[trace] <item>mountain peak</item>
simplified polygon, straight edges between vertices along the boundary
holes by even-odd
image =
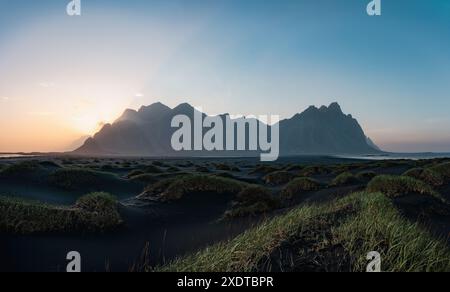
[[[316,106],[312,105],[308,107],[304,112],[304,113],[313,112],[317,112],[319,110]]]
[[[339,104],[340,103],[334,102],[330,104],[328,108],[329,110],[338,112],[342,113],[342,110]]]
[[[150,111],[165,110],[170,110],[170,108],[162,103],[161,102],[157,102],[147,106],[143,106],[139,109],[139,113]]]
[[[194,111],[194,107],[192,106],[188,103],[182,103],[173,109],[174,112],[179,113],[188,113]]]
[[[335,102],[328,106],[311,106],[302,113],[297,114],[290,119],[283,120],[279,123],[280,143],[280,151],[281,155],[291,156],[309,154],[372,154],[380,151],[372,141],[367,137],[358,122],[350,116],[343,113],[339,104]],[[107,124],[92,138],[87,140],[83,146],[76,150],[76,153],[88,154],[92,153],[96,154],[101,152],[125,155],[129,154],[136,155],[150,155],[176,156],[171,145],[171,138],[173,131],[170,121],[173,117],[180,114],[191,117],[198,111],[188,103],[182,103],[172,109],[161,103],[155,103],[148,106],[143,106],[138,112],[131,110],[125,111],[122,122],[111,125]],[[202,154],[211,154],[206,152]]]

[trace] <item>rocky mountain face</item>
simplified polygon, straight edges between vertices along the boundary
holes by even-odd
[[[257,155],[259,151],[218,151],[214,152],[202,151],[187,151],[177,152],[172,149],[171,142],[172,136],[177,129],[171,127],[172,118],[180,114],[189,117],[192,122],[196,111],[190,104],[182,104],[172,109],[161,103],[156,103],[149,106],[142,107],[137,111],[128,109],[112,124],[108,124],[92,137],[86,140],[82,146],[74,151],[75,154],[88,155],[158,156],[248,156]],[[279,122],[280,142],[280,155],[284,156],[297,155],[322,154],[330,155],[337,154],[374,154],[380,152],[379,148],[367,137],[356,119],[349,115],[344,114],[336,102],[327,107],[316,108],[312,106],[303,112],[285,120]],[[196,112],[203,118],[208,117],[203,113]],[[222,115],[221,118],[225,124],[226,115]],[[192,125],[192,138],[193,140],[194,125]],[[249,135],[247,132],[245,135],[248,142]],[[227,138],[224,134],[224,144]],[[209,130],[204,129],[204,133]]]

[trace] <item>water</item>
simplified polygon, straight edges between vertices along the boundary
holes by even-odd
[[[450,158],[450,153],[387,153],[378,155],[356,156],[341,156],[341,158],[355,159],[378,160],[396,160],[400,159],[415,160],[427,159],[446,158]]]
[[[0,158],[15,158],[30,157],[34,157],[31,155],[15,154],[0,154]]]

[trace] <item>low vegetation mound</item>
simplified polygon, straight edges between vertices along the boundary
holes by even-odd
[[[301,165],[290,165],[286,166],[284,170],[287,171],[297,171],[297,172],[302,170],[303,168],[303,166]]]
[[[62,207],[49,205],[37,202],[24,200],[15,198],[0,197],[0,232],[19,234],[65,233],[92,233],[105,232],[116,229],[122,224],[122,220],[118,211],[118,204],[114,197],[105,193],[93,193],[80,198],[73,207]]]
[[[326,166],[318,165],[316,166],[308,166],[301,170],[299,174],[301,176],[307,177],[319,175],[324,175],[332,173],[332,169]]]
[[[232,171],[232,166],[231,166],[227,164],[221,163],[218,163],[214,164],[214,165],[217,170],[224,171]]]
[[[369,183],[367,187],[367,191],[372,192],[380,192],[392,198],[400,197],[405,196],[411,194],[417,194],[431,196],[436,198],[442,201],[444,201],[440,194],[433,190],[433,188],[424,182],[407,176],[401,176],[381,175],[376,177]]]
[[[158,174],[163,173],[163,170],[159,167],[155,165],[148,165],[141,169],[142,172],[145,173],[154,174]]]
[[[305,192],[321,190],[322,184],[316,180],[310,178],[302,177],[301,178],[297,178],[293,180],[285,186],[281,193],[281,197],[288,200],[293,198],[295,195],[300,194]]]
[[[163,201],[171,201],[178,200],[191,193],[205,193],[226,194],[238,194],[246,185],[245,183],[230,179],[217,176],[199,175],[187,175],[180,177],[166,179],[146,188],[143,194],[138,197],[141,199],[157,199]]]
[[[136,175],[129,178],[130,181],[133,182],[140,183],[145,185],[149,185],[157,182],[158,180],[157,176],[156,176],[152,174],[139,174],[141,175]]]
[[[0,172],[0,178],[13,179],[19,179],[40,178],[46,174],[46,169],[37,161],[24,161],[5,166]]]
[[[153,161],[152,164],[157,167],[168,167],[168,165],[161,161]]]
[[[363,163],[352,163],[350,164],[340,164],[332,166],[332,173],[338,175],[345,172],[348,172],[360,169],[367,167],[367,164]]]
[[[185,272],[253,272],[257,271],[270,272],[274,270],[291,271],[341,271],[364,272],[367,266],[367,251],[378,251],[383,259],[382,272],[422,272],[426,271],[441,272],[450,270],[450,250],[444,242],[437,240],[417,225],[403,218],[395,208],[392,202],[381,193],[358,193],[324,205],[303,206],[272,219],[246,232],[230,241],[219,243],[195,254],[184,257],[156,269],[158,271]]]
[[[268,174],[277,171],[281,170],[280,169],[276,167],[268,165],[260,165],[255,167],[250,173],[251,174],[267,175]]]
[[[145,174],[145,172],[144,171],[140,169],[135,169],[137,170],[133,170],[128,173],[125,177],[129,179],[133,177]]]
[[[51,174],[48,179],[50,185],[66,190],[80,190],[97,188],[103,185],[109,185],[118,179],[113,175],[108,173],[94,171],[89,169],[75,168],[63,168],[57,170]]]
[[[181,170],[181,169],[175,166],[171,166],[167,168],[166,171],[170,173],[174,173],[182,171]]]
[[[446,183],[450,182],[450,162],[446,162],[432,167],[428,169],[442,176]]]
[[[43,167],[48,168],[62,168],[60,167],[62,166],[57,163],[53,161],[47,160],[45,161],[40,161],[39,164],[40,165]]]
[[[371,171],[362,171],[358,173],[357,172],[356,177],[357,179],[362,182],[367,182],[371,180],[378,175],[375,172]]]
[[[258,186],[251,186],[242,190],[237,196],[232,208],[224,214],[224,219],[231,218],[249,216],[253,216],[259,214],[268,212],[273,210],[279,207],[282,203],[278,199],[274,197],[270,191],[265,188]]]
[[[208,168],[205,166],[197,166],[196,169],[197,172],[204,173],[208,173],[210,172],[209,168]]]
[[[342,173],[335,178],[334,178],[330,184],[330,186],[343,186],[356,184],[360,183],[360,181],[356,176],[349,172],[346,172]]]
[[[266,184],[275,186],[287,184],[289,182],[296,176],[290,172],[286,171],[277,171],[266,175],[263,179]]]
[[[437,186],[435,187],[442,186],[445,182],[443,176],[437,172],[431,169],[418,168],[414,168],[405,172],[403,175],[404,176],[410,177],[423,181],[428,184],[432,186]]]

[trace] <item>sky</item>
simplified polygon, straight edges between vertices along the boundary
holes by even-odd
[[[103,124],[113,122],[127,108],[135,109],[158,101],[173,107],[183,102],[188,102],[210,114],[270,114],[288,118],[312,105],[321,106],[336,101],[340,103],[344,111],[356,117],[368,136],[384,150],[400,152],[450,152],[450,0],[382,0],[382,16],[367,16],[366,7],[370,0],[133,0],[81,0],[82,16],[69,17],[66,13],[67,0],[0,0],[0,152],[29,151],[67,151],[82,137],[93,135]]]

